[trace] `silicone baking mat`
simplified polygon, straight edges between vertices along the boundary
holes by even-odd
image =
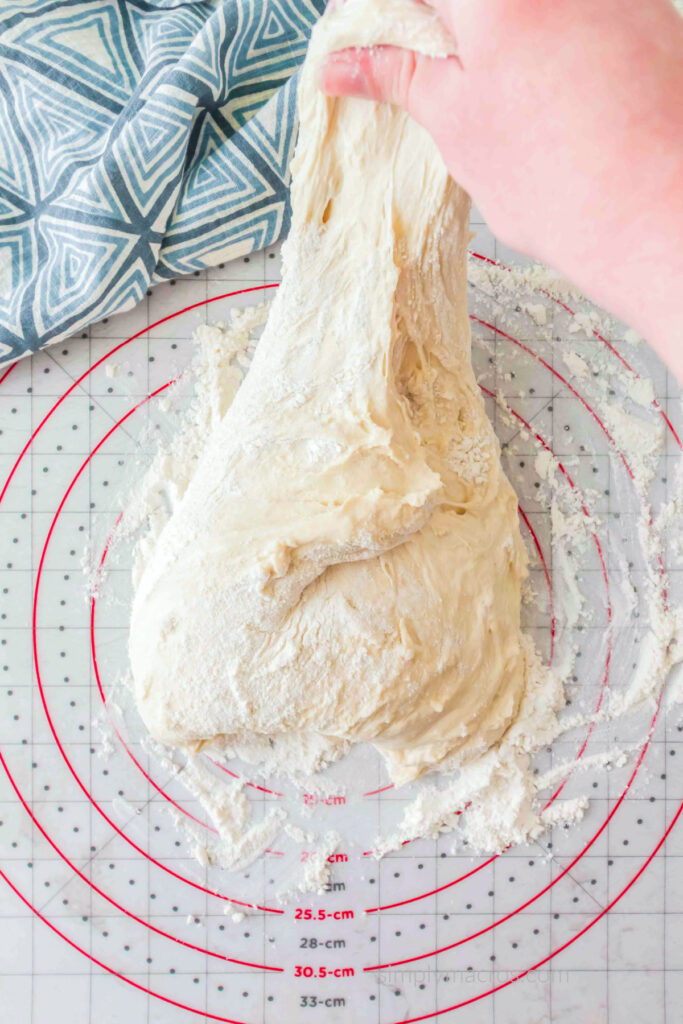
[[[102,602],[87,599],[81,561],[88,546],[97,561],[155,429],[173,426],[159,403],[171,380],[192,359],[192,331],[203,322],[226,319],[231,307],[261,301],[279,278],[277,249],[155,288],[139,306],[0,374],[0,1023],[9,1024],[235,1021],[245,1024],[360,1021],[375,1024],[436,1019],[509,1024],[540,1022],[676,1022],[683,1019],[683,829],[676,826],[683,796],[683,751],[677,718],[658,716],[650,739],[624,767],[595,776],[587,819],[574,829],[553,828],[540,842],[493,857],[453,856],[450,836],[412,842],[379,862],[344,844],[332,855],[329,891],[282,906],[275,897],[283,872],[275,850],[241,873],[200,867],[173,819],[205,819],[179,780],[152,758],[133,730],[107,739],[96,725],[125,651],[129,573],[112,565]],[[534,457],[541,439],[598,493],[603,532],[628,537],[629,512],[620,495],[602,425],[554,352],[572,317],[558,305],[547,349],[480,316],[475,326],[475,363],[520,501],[535,586],[550,587],[546,610],[527,623],[548,657],[553,631],[553,584],[547,510],[538,501]],[[598,539],[576,571],[595,605],[592,626],[580,633],[575,682],[599,699],[609,674],[629,671],[636,635],[615,642],[604,660],[604,639],[611,587],[619,574]],[[332,797],[316,810],[345,834],[368,832],[393,816],[402,797],[388,787],[377,760],[360,756],[356,789],[348,798]],[[666,424],[668,451],[656,480],[663,501],[670,485],[667,466],[678,456],[681,417],[676,384],[642,346],[632,355],[653,380]],[[520,258],[499,246],[474,214],[475,248],[484,257],[513,262]],[[279,796],[255,781],[248,789],[256,815]],[[500,415],[494,395],[504,392],[514,417]],[[671,592],[680,595],[680,574],[671,563]],[[566,756],[582,752],[572,740]]]

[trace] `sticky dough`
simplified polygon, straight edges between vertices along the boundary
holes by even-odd
[[[382,752],[395,783],[417,777],[433,765],[457,763],[483,752],[501,738],[517,714],[525,683],[525,647],[520,632],[520,585],[527,571],[514,494],[500,467],[498,447],[471,366],[466,291],[469,198],[449,177],[435,146],[423,129],[397,109],[356,100],[329,100],[317,89],[316,71],[325,52],[354,43],[400,43],[437,56],[451,52],[453,43],[430,8],[405,0],[351,0],[317,25],[299,85],[300,133],[293,169],[292,230],[284,251],[283,279],[248,375],[198,463],[192,482],[149,557],[135,599],[129,638],[137,704],[151,735],[171,745],[196,748],[219,737],[243,752],[298,750],[301,762],[340,755],[354,741],[371,741]]]

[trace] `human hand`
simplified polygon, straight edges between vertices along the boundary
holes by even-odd
[[[680,310],[683,273],[683,20],[666,0],[555,0],[430,0],[456,41],[458,57],[431,58],[394,47],[344,51],[331,55],[322,71],[321,86],[329,94],[358,96],[400,104],[432,134],[451,173],[471,194],[494,232],[505,242],[555,266],[605,306],[647,335],[680,374],[683,370],[683,338],[672,348],[675,333],[682,332]]]

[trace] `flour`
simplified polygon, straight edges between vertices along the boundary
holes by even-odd
[[[590,373],[588,365],[584,359],[577,353],[573,351],[562,351],[562,358],[566,366],[574,376],[582,379],[586,379]]]
[[[664,424],[662,420],[647,420],[635,412],[631,412],[615,404],[606,404],[603,410],[603,416],[617,448],[630,453],[630,462],[637,483],[643,494],[645,494],[654,474],[661,450],[664,437]]]
[[[140,814],[140,809],[131,804],[128,800],[121,796],[116,796],[112,801],[112,809],[116,817],[123,823],[128,824],[132,818]]]
[[[260,822],[252,821],[252,811],[244,792],[244,786],[237,780],[232,780],[217,782],[216,773],[210,771],[202,761],[190,757],[181,775],[182,782],[199,801],[208,814],[218,836],[200,843],[204,861],[228,868],[236,868],[249,864],[272,844],[281,828],[286,813],[277,806],[266,813]]]
[[[307,892],[313,892],[321,894],[325,892],[331,877],[330,858],[341,842],[341,836],[335,831],[329,831],[320,837],[315,836],[314,840],[316,845],[303,862],[303,866],[294,884],[278,892],[278,898],[281,902],[286,903]],[[313,837],[309,832],[306,839],[309,843]]]
[[[544,304],[538,303],[527,303],[529,302],[523,304],[523,308],[526,313],[531,316],[534,322],[538,326],[545,326],[548,322],[548,309]]]

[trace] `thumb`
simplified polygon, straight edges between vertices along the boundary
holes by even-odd
[[[323,91],[333,96],[348,96],[388,102],[400,106],[427,127],[438,117],[438,108],[445,95],[451,95],[462,69],[457,57],[428,57],[410,50],[392,46],[379,46],[368,49],[347,49],[330,54],[322,68],[320,76],[320,85]]]

